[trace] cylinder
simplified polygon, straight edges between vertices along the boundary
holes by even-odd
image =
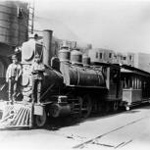
[[[43,46],[44,44],[43,50],[44,48],[43,52],[43,56],[44,60],[43,58],[43,63],[48,66],[49,65],[50,65],[51,58],[55,55],[54,54],[52,51],[52,37],[53,31],[51,30],[44,30],[43,33]]]
[[[71,112],[71,106],[70,105],[66,105],[62,106],[59,104],[53,104],[50,111],[50,115],[55,118],[59,117],[60,116],[66,116],[70,114]]]

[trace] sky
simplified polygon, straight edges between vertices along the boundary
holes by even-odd
[[[92,44],[94,48],[104,48],[111,49],[122,52],[124,51],[133,52],[143,52],[150,53],[150,0],[34,0],[35,6],[35,29],[43,30],[44,29],[49,29],[53,30],[56,37],[65,39],[70,40],[76,40],[82,43],[88,43]]]

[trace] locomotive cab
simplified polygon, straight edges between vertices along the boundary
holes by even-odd
[[[117,111],[121,103],[122,97],[122,84],[120,78],[121,80],[120,66],[116,64],[101,63],[95,62],[92,64],[96,67],[97,67],[101,66],[102,68],[102,72],[104,76],[106,84],[107,92],[104,96],[103,98],[104,100],[102,105],[104,110],[104,111],[108,112],[113,111]],[[101,95],[100,97],[102,97]]]

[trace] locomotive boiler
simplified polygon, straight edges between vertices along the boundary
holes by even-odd
[[[76,58],[76,62],[73,62],[72,57],[71,62],[71,64],[68,59],[67,61],[63,59],[63,55],[61,53],[65,50],[61,49],[59,53],[61,54],[60,61],[61,61],[60,66],[60,70],[63,76],[65,85],[68,86],[97,86],[101,86],[105,85],[104,75],[103,74],[101,68],[97,69],[97,70],[93,68],[89,67],[83,67],[82,64],[82,58],[81,61]],[[78,51],[75,51],[74,49],[74,53],[70,55],[73,57],[80,57],[79,55],[75,56],[77,52],[78,55]]]

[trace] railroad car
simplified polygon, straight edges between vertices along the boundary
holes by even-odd
[[[150,100],[150,73],[147,72],[134,67],[129,66],[125,65],[122,65],[121,72],[121,78],[123,87],[122,92],[122,102],[123,102],[126,109],[126,110],[130,110],[131,107],[137,105],[141,104],[142,103],[149,102]]]

